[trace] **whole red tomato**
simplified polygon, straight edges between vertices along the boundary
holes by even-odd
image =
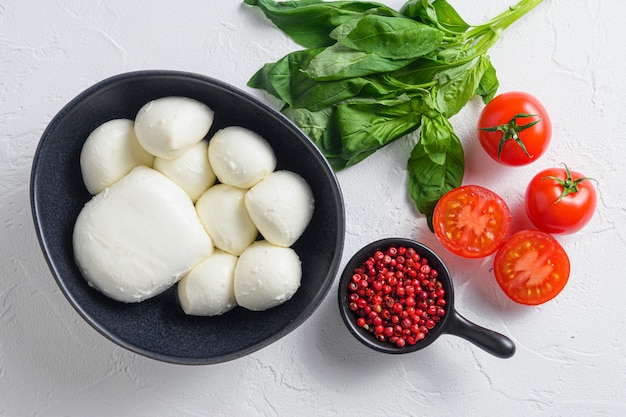
[[[597,203],[597,195],[591,179],[584,176],[580,172],[572,171],[566,166],[562,168],[552,168],[541,171],[533,177],[527,188],[525,198],[525,209],[530,220],[537,228],[545,232],[559,234],[568,234],[578,231],[588,223],[593,216]]]
[[[536,160],[544,153],[550,143],[552,132],[552,125],[547,111],[537,98],[527,93],[521,92],[506,92],[496,97],[489,102],[482,111],[478,123],[478,138],[485,151],[496,161],[505,165],[518,166],[527,164]]]

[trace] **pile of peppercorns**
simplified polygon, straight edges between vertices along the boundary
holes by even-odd
[[[438,271],[430,266],[427,258],[420,256],[414,248],[401,246],[390,246],[383,250],[377,250],[355,270],[348,284],[349,308],[357,316],[356,325],[370,331],[377,340],[390,342],[398,347],[413,345],[426,337],[427,333],[435,327],[446,314],[445,290],[438,278]]]

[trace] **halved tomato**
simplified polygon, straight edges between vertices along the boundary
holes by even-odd
[[[528,305],[536,305],[544,303],[552,299],[562,291],[568,280],[570,273],[570,263],[566,252],[554,237],[544,232],[536,230],[523,230],[512,235],[499,250],[494,259],[494,272],[497,282],[509,298],[518,303]]]
[[[489,189],[476,185],[466,185],[454,189],[445,194],[436,205],[433,215],[433,226],[435,234],[443,246],[452,253],[467,258],[476,258],[488,256],[496,251],[503,243],[508,236],[511,224],[511,215],[507,203],[498,195]]]

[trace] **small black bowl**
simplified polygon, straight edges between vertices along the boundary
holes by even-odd
[[[142,355],[166,362],[185,364],[210,364],[235,359],[267,346],[301,325],[316,309],[328,293],[338,269],[343,249],[345,226],[343,199],[334,173],[314,144],[286,117],[253,97],[227,84],[205,76],[175,71],[142,71],[123,74],[106,79],[87,89],[66,105],[53,119],[43,134],[34,157],[31,176],[31,205],[37,235],[47,263],[64,295],[83,318],[100,333],[119,345]],[[73,226],[82,207],[91,198],[82,181],[79,159],[82,146],[91,131],[104,122],[116,118],[134,118],[140,107],[151,100],[167,96],[185,96],[201,101],[214,110],[215,118],[209,137],[218,129],[231,125],[243,126],[258,133],[270,143],[277,157],[277,169],[291,170],[302,176],[311,186],[316,202],[314,214],[309,226],[293,247],[301,258],[303,273],[301,286],[290,301],[264,312],[253,312],[239,307],[219,317],[194,317],[185,315],[177,301],[175,287],[152,299],[136,304],[124,304],[108,298],[87,285],[75,264],[72,243]]]
[[[349,331],[362,343],[370,348],[384,353],[397,354],[413,352],[425,348],[435,341],[440,335],[447,333],[462,337],[497,357],[508,358],[515,354],[515,345],[508,337],[472,323],[459,314],[454,307],[454,294],[452,280],[448,269],[439,256],[429,248],[418,242],[409,239],[399,238],[387,238],[369,244],[357,252],[347,264],[340,278],[338,293],[338,299],[341,316]],[[361,265],[378,250],[385,250],[391,246],[401,246],[414,248],[419,255],[428,259],[430,266],[438,270],[438,278],[445,292],[446,307],[446,314],[436,326],[426,334],[425,338],[410,346],[399,347],[387,341],[378,341],[371,332],[356,325],[357,316],[349,308],[349,294],[348,285],[351,280],[354,269]]]

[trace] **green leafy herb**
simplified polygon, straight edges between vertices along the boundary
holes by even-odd
[[[410,61],[406,59],[393,59],[384,57],[377,54],[359,50],[354,50],[339,43],[326,48],[313,59],[305,69],[305,73],[313,79],[317,81],[332,81],[359,77],[396,70],[407,65]]]
[[[243,0],[248,5],[258,6],[273,23],[296,42],[307,48],[315,48],[329,46],[336,42],[329,35],[336,27],[356,17],[361,17],[366,14],[375,13],[392,16],[399,15],[396,11],[382,4],[364,1],[339,1],[329,2],[318,0],[299,0],[278,2],[271,0]]]
[[[369,15],[358,20],[356,26],[339,42],[343,45],[354,50],[375,54],[381,57],[397,60],[416,58],[427,54],[435,50],[440,44],[443,39],[443,32],[437,29],[409,18]],[[419,43],[412,42],[415,39],[420,39]]]
[[[466,31],[470,27],[461,17],[452,6],[449,5],[446,1],[436,0],[431,3],[427,0],[411,0],[406,3],[402,9],[402,14],[406,16],[426,23],[452,34],[460,34]]]
[[[341,157],[346,160],[348,166],[360,161],[388,143],[418,128],[420,123],[419,111],[420,101],[406,97],[399,97],[394,99],[382,100],[366,100],[341,103],[336,106],[335,120],[342,140],[343,150]]]
[[[246,4],[257,6],[274,24],[305,49],[288,54],[277,62],[266,64],[249,79],[248,86],[265,90],[286,103],[282,111],[298,125],[320,149],[336,171],[360,162],[387,144],[421,128],[419,138],[408,160],[409,194],[431,227],[433,208],[444,193],[462,184],[464,170],[463,149],[449,119],[461,110],[472,97],[479,95],[486,104],[495,96],[499,86],[496,71],[486,53],[505,29],[539,4],[543,0],[524,0],[484,24],[470,26],[446,0],[408,0],[399,12],[377,2],[308,0],[292,1],[244,0]]]
[[[416,203],[421,213],[433,213],[436,204],[442,195],[460,185],[464,174],[464,153],[460,142],[447,118],[441,114],[422,116],[422,128],[420,134],[420,139],[413,149],[407,165],[409,178],[409,194]],[[430,228],[432,229],[432,215],[428,215],[427,220]]]

